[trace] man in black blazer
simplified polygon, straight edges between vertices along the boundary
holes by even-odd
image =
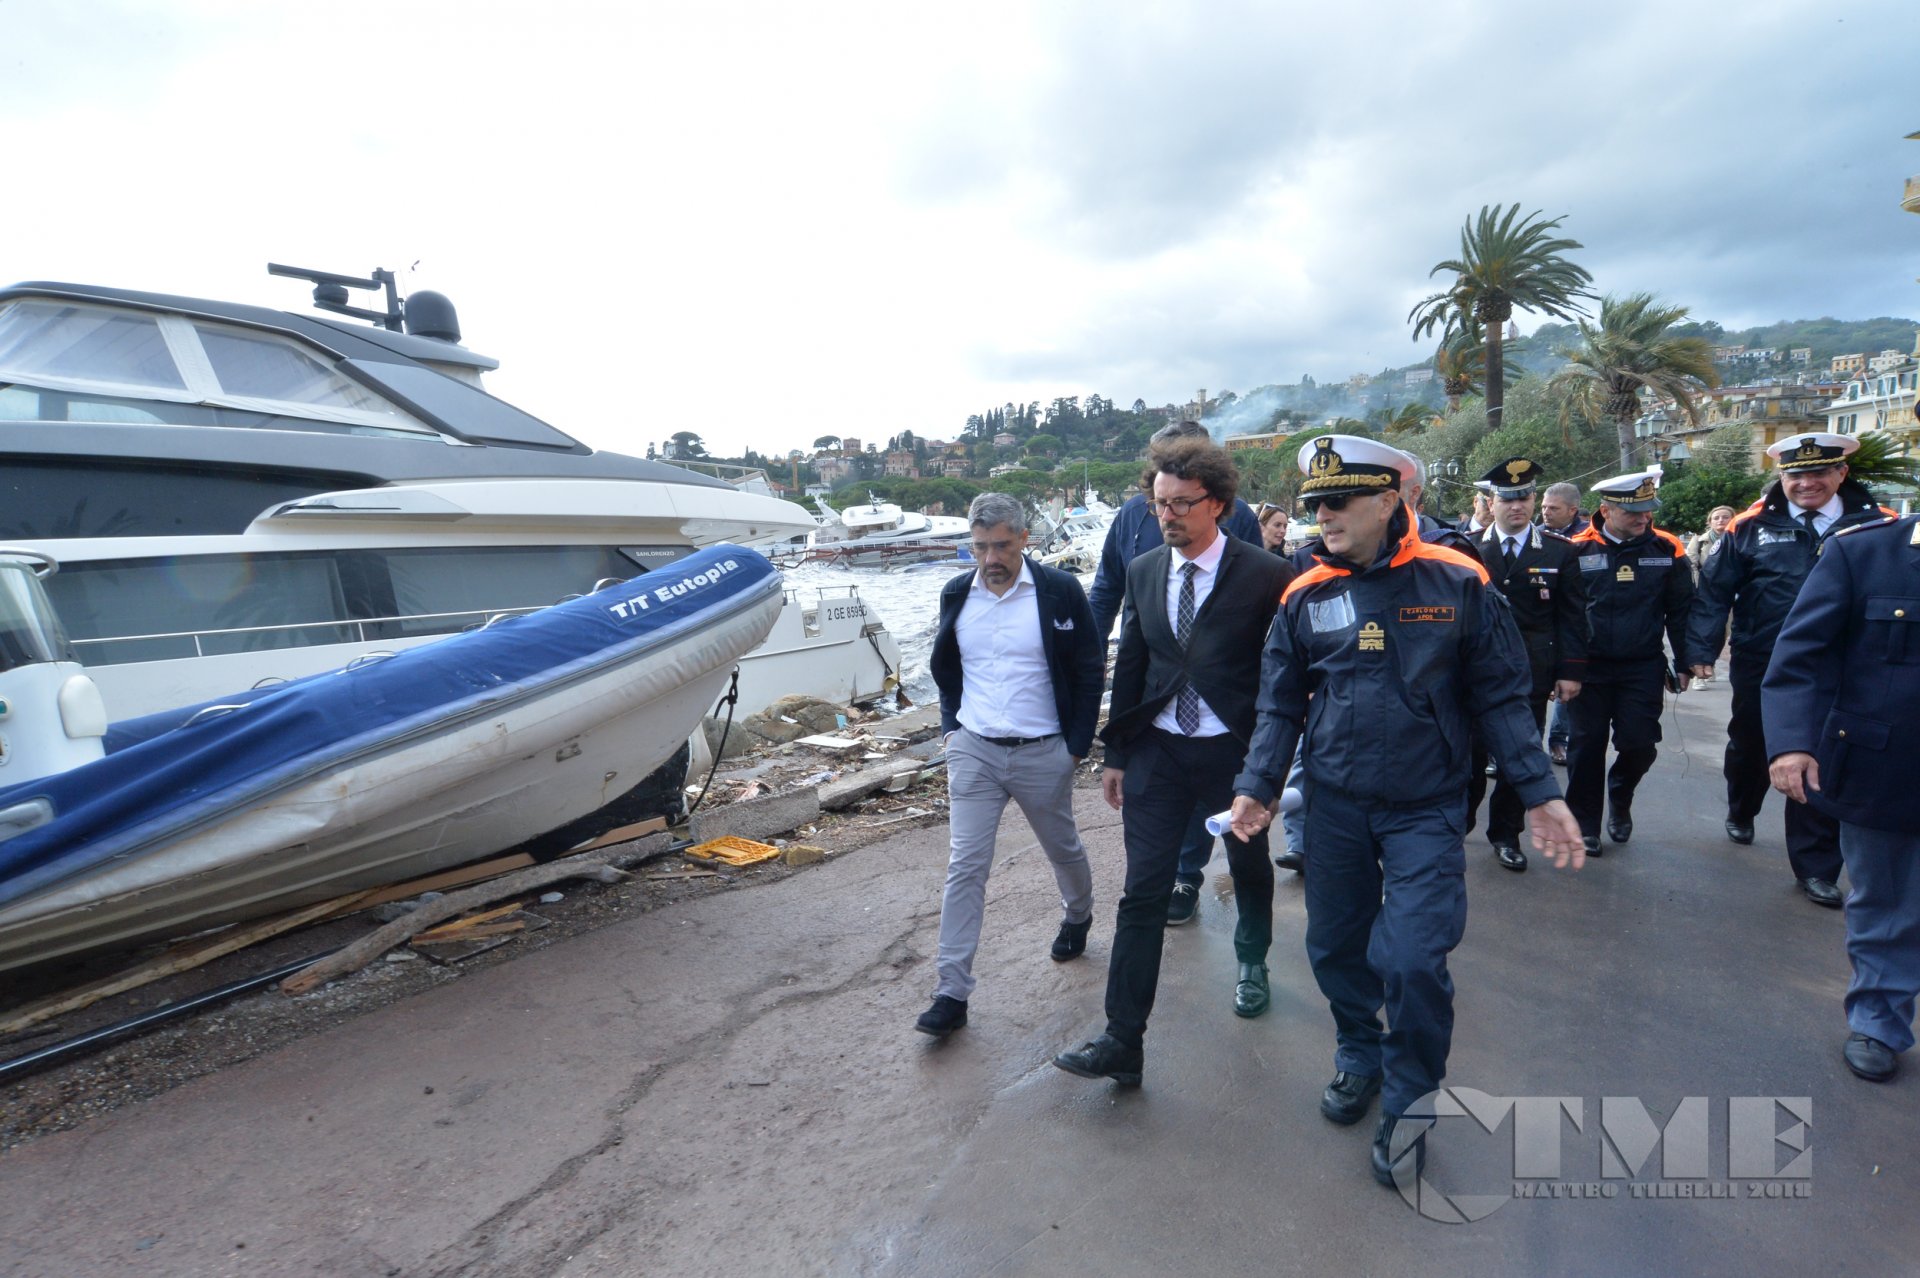
[[[1114,676],[1102,786],[1107,803],[1122,811],[1127,870],[1109,967],[1105,1033],[1054,1060],[1065,1071],[1137,1086],[1142,1076],[1143,1035],[1154,998],[1182,834],[1195,813],[1223,813],[1231,806],[1233,778],[1253,732],[1262,650],[1269,625],[1293,571],[1286,561],[1221,533],[1220,522],[1233,508],[1238,476],[1226,454],[1206,439],[1178,440],[1153,452],[1144,478],[1164,544],[1132,560],[1127,573],[1127,600]],[[1272,932],[1273,870],[1264,832],[1250,842],[1224,837],[1238,913],[1235,943],[1239,966],[1233,1009],[1244,1018],[1260,1015],[1270,1003],[1266,959]]]
[[[1023,505],[1005,494],[987,493],[973,500],[968,517],[977,569],[961,573],[943,587],[930,668],[939,689],[948,765],[950,856],[942,903],[934,999],[915,1027],[938,1039],[965,1025],[974,981],[971,968],[982,930],[986,888],[1002,813],[1010,800],[1019,804],[1053,869],[1064,915],[1050,955],[1060,962],[1084,953],[1092,918],[1092,873],[1073,815],[1073,773],[1090,749],[1104,677],[1105,644],[1077,578],[1025,558],[1028,533]]]

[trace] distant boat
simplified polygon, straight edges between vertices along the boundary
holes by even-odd
[[[737,660],[765,638],[783,608],[783,580],[757,552],[722,544],[578,599],[344,669],[106,727],[100,696],[76,661],[30,570],[45,556],[0,553],[0,617],[6,634],[40,638],[0,649],[0,693],[12,747],[0,776],[22,778],[0,790],[0,970],[105,948],[167,938],[429,874],[518,846],[538,856],[557,855],[619,824],[618,808],[607,803],[674,755],[725,686]]]
[[[837,512],[816,497],[823,519],[804,547],[783,556],[786,562],[835,562],[858,567],[883,566],[954,558],[958,548],[969,540],[971,533],[966,518],[906,512],[898,504],[882,501],[869,492],[868,501]]]

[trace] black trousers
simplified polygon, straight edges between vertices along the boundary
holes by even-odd
[[[1501,779],[1494,782],[1494,803],[1488,811],[1488,837],[1490,842],[1512,842],[1524,825],[1524,806],[1518,806],[1518,795]],[[1472,735],[1466,831],[1471,834],[1478,824],[1480,807],[1489,787],[1487,772],[1491,756],[1479,733]],[[1529,701],[1537,726],[1544,729],[1547,703],[1552,684],[1529,695]],[[1503,794],[1505,798],[1504,809],[1511,819],[1502,822]]]
[[[1665,659],[1657,657],[1637,660],[1590,660],[1580,694],[1566,706],[1571,719],[1568,771],[1567,803],[1584,836],[1598,836],[1603,818],[1603,800],[1618,805],[1630,805],[1637,784],[1656,761],[1661,733],[1660,717],[1664,706]],[[1617,756],[1610,771],[1606,767],[1609,731]]]
[[[1732,702],[1723,770],[1727,785],[1727,819],[1744,824],[1753,824],[1771,788],[1761,704],[1761,685],[1767,662],[1765,655],[1734,653],[1729,666]],[[1818,878],[1831,882],[1837,879],[1842,868],[1838,822],[1810,805],[1783,799],[1785,839],[1792,872],[1797,879]]]
[[[1488,813],[1487,833],[1490,843],[1517,843],[1525,825],[1525,806],[1518,793],[1502,774],[1496,779]],[[1544,730],[1549,696],[1543,691],[1529,698],[1529,704],[1537,729]]]
[[[1192,739],[1150,727],[1131,744],[1123,782],[1123,832],[1127,865],[1110,960],[1106,998],[1107,1032],[1124,1044],[1140,1047],[1155,998],[1169,904],[1184,834],[1195,812],[1210,815],[1231,807],[1233,778],[1240,769],[1244,751],[1232,734]],[[1249,843],[1229,834],[1222,836],[1233,881],[1238,917],[1234,940],[1240,963],[1263,963],[1271,944],[1274,867],[1268,856],[1268,837],[1264,831]]]

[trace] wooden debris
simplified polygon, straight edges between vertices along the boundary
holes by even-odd
[[[461,915],[470,909],[570,878],[587,878],[609,884],[629,877],[601,860],[572,857],[518,871],[502,878],[422,903],[419,907],[282,981],[279,988],[288,995],[304,994],[328,981],[360,969],[381,955],[440,922]]]
[[[246,924],[230,927],[208,936],[190,938],[156,958],[115,975],[19,1008],[0,1023],[0,1035],[9,1034],[69,1012],[80,1010],[100,1000],[193,969],[238,950],[309,923],[366,907],[376,892],[362,891]]]
[[[412,939],[416,942],[428,942],[444,939],[453,939],[477,927],[500,920],[521,910],[521,903],[516,901],[494,909],[470,915],[420,932]]]
[[[700,860],[717,861],[732,866],[744,866],[771,859],[779,855],[779,849],[772,845],[734,836],[721,836],[685,849],[683,855]]]
[[[337,908],[324,917],[331,918],[360,910],[411,898],[430,891],[442,891],[480,881],[534,865],[535,861],[530,855],[519,854],[494,858],[467,866],[395,884],[363,894],[364,900]]]
[[[575,855],[596,850],[613,844],[625,842],[668,829],[668,820],[664,817],[654,817],[613,830],[580,847],[573,849]]]
[[[808,746],[838,752],[862,747],[865,743],[856,738],[838,736],[831,734],[816,734],[799,738],[794,744]]]

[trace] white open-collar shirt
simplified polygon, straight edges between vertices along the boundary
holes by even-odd
[[[957,718],[961,725],[978,736],[1012,738],[1048,736],[1062,731],[1044,647],[1036,587],[1029,563],[1023,558],[1019,575],[1006,592],[996,596],[976,573],[955,625],[962,666],[963,686]]]

